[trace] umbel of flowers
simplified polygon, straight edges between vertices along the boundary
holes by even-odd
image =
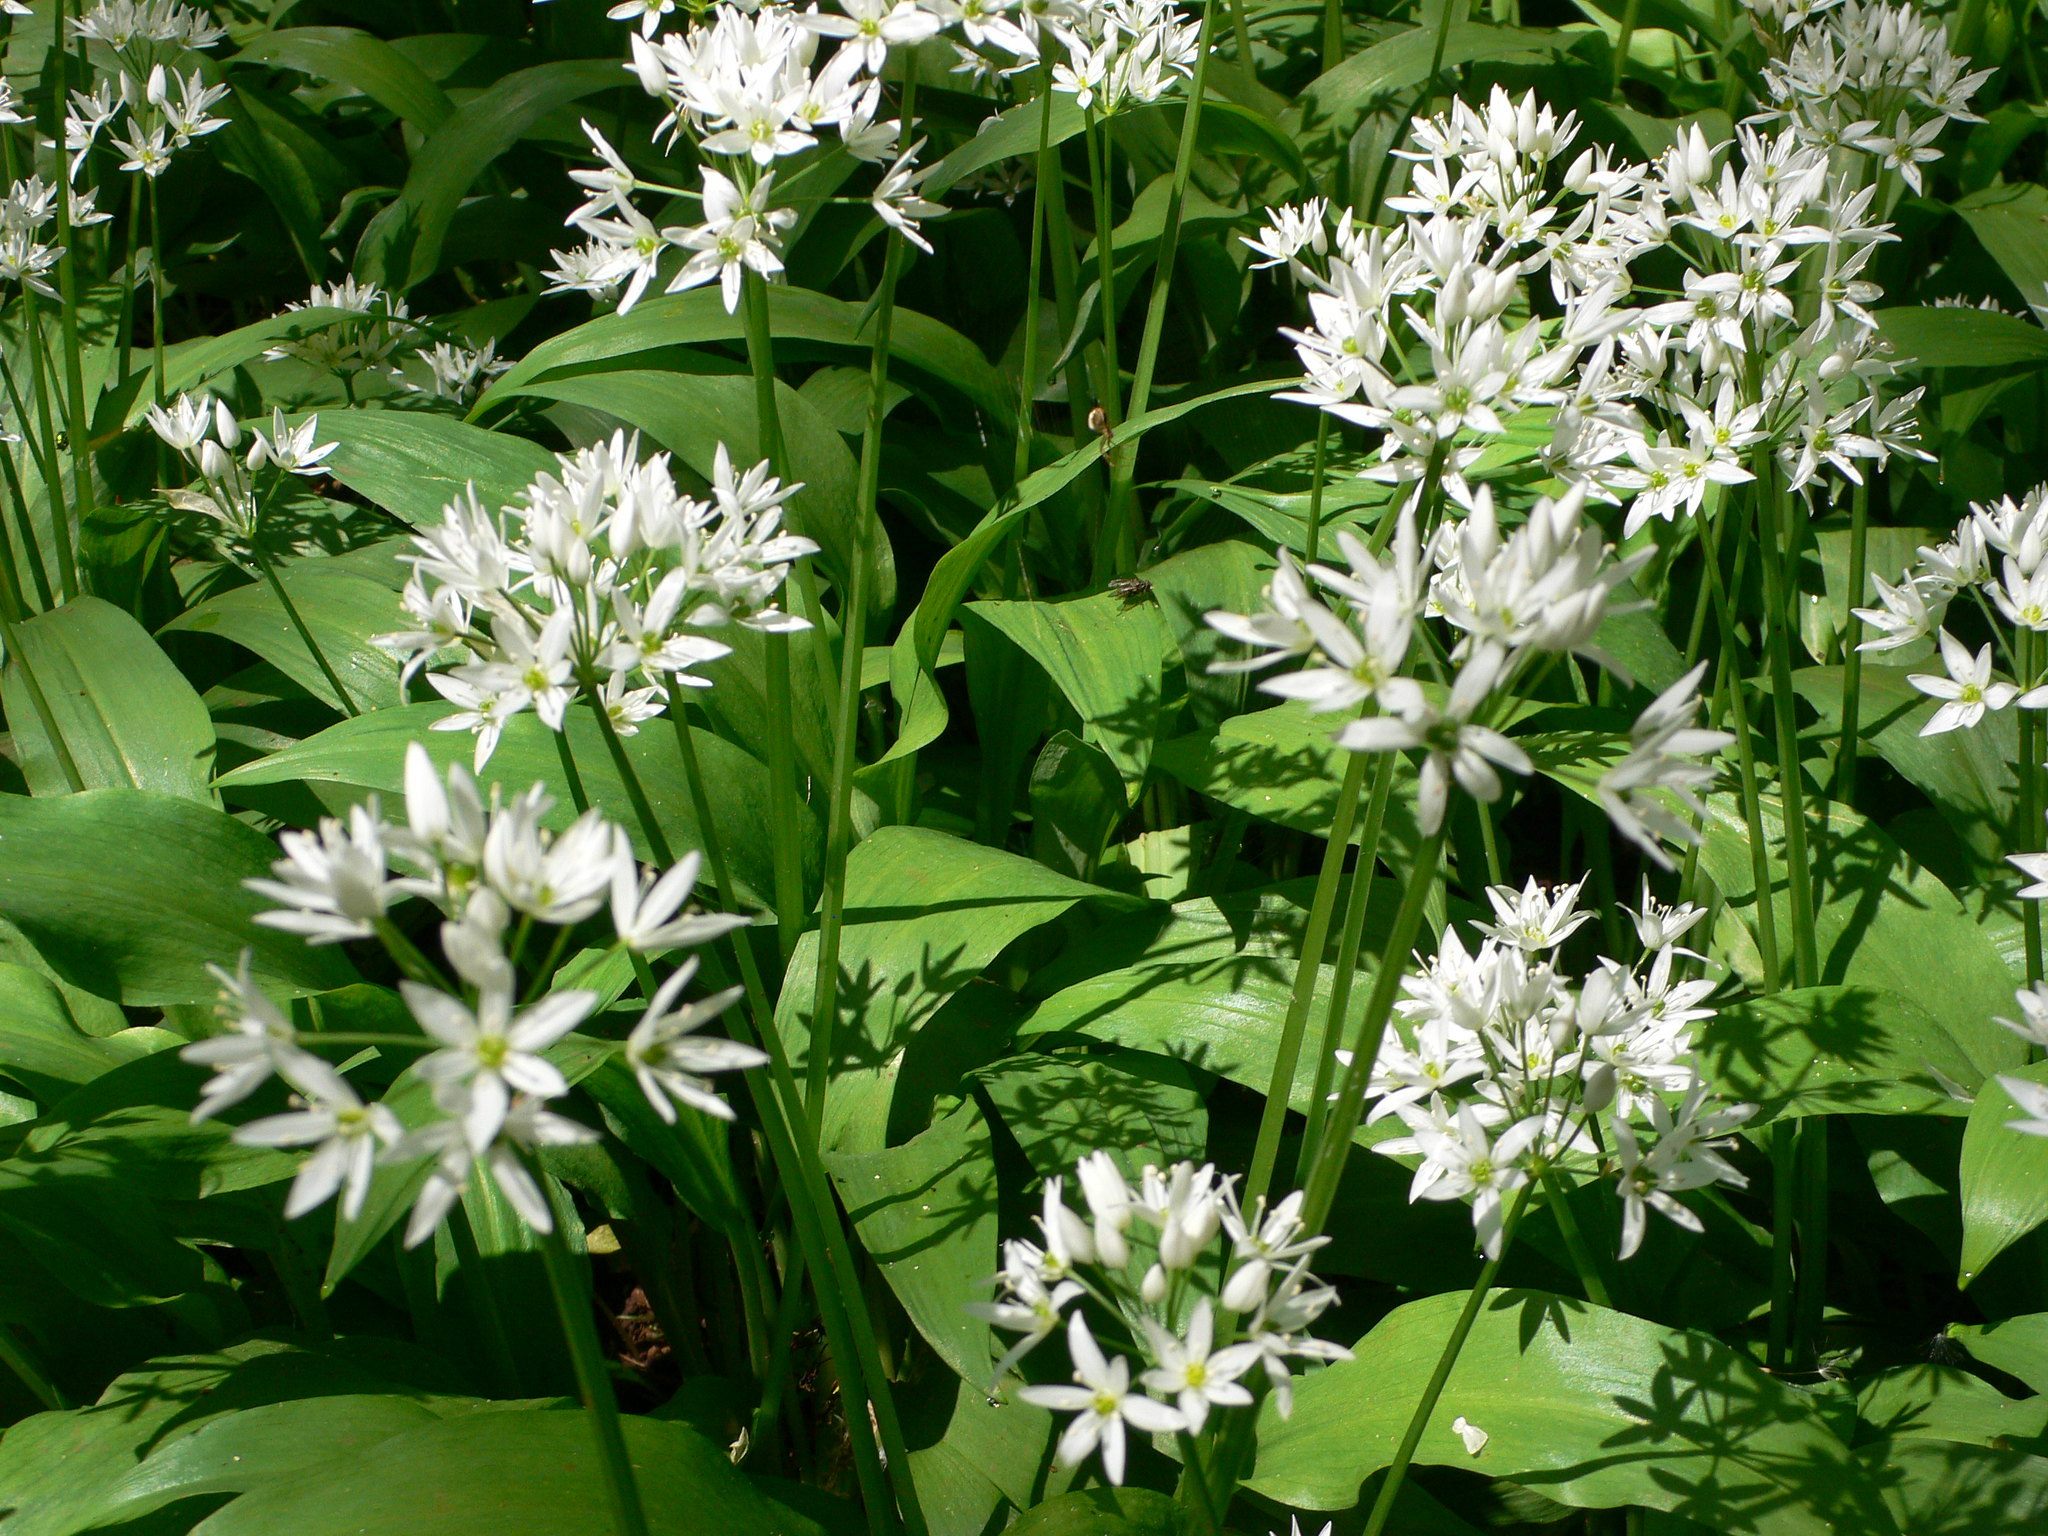
[[[1304,1228],[1298,1191],[1276,1204],[1240,1205],[1235,1180],[1207,1164],[1146,1165],[1134,1186],[1109,1153],[1097,1151],[1079,1161],[1074,1176],[1086,1213],[1068,1207],[1063,1177],[1044,1181],[1039,1241],[1006,1240],[995,1300],[969,1308],[1018,1339],[996,1365],[996,1385],[1055,1333],[1064,1337],[1073,1384],[1033,1383],[1018,1389],[1023,1400],[1071,1417],[1056,1446],[1059,1462],[1073,1468],[1099,1452],[1105,1477],[1115,1485],[1124,1481],[1129,1431],[1216,1437],[1224,1417],[1252,1406],[1263,1384],[1284,1416],[1292,1411],[1292,1378],[1301,1362],[1347,1360],[1351,1351],[1313,1336],[1309,1329],[1337,1298],[1311,1271],[1310,1260],[1328,1239]]]
[[[1693,1064],[1694,1029],[1714,1018],[1712,980],[1685,978],[1679,941],[1705,914],[1698,906],[1664,907],[1648,899],[1631,915],[1642,952],[1631,964],[1603,956],[1581,976],[1561,964],[1559,948],[1592,915],[1577,908],[1583,881],[1547,892],[1531,880],[1523,890],[1497,885],[1486,892],[1495,920],[1477,925],[1482,941],[1471,950],[1448,928],[1434,957],[1404,979],[1397,1024],[1385,1034],[1369,1083],[1370,1122],[1398,1116],[1410,1134],[1377,1142],[1380,1154],[1418,1160],[1409,1198],[1469,1201],[1480,1246],[1497,1259],[1506,1239],[1509,1208],[1520,1190],[1547,1176],[1608,1178],[1622,1203],[1620,1256],[1634,1254],[1653,1210],[1691,1231],[1703,1228],[1677,1195],[1717,1183],[1740,1187],[1747,1181],[1723,1156],[1729,1134],[1754,1114],[1754,1105],[1716,1105]]]
[[[281,1077],[297,1107],[238,1126],[234,1138],[246,1144],[310,1149],[286,1202],[294,1217],[338,1194],[344,1217],[360,1213],[374,1169],[385,1163],[429,1163],[404,1240],[414,1246],[431,1235],[480,1169],[488,1173],[523,1219],[545,1234],[554,1222],[531,1161],[540,1149],[595,1139],[593,1129],[548,1107],[571,1090],[549,1050],[592,1019],[601,997],[588,988],[548,987],[558,936],[600,917],[608,924],[610,951],[652,958],[703,944],[747,921],[688,910],[700,862],[693,853],[660,875],[637,864],[623,830],[591,810],[555,834],[545,824],[554,802],[539,785],[505,802],[495,791],[487,802],[461,764],[439,774],[417,742],[406,757],[404,820],[387,819],[375,797],[312,831],[286,833],[272,877],[249,885],[275,905],[255,920],[318,945],[360,940],[381,942],[406,976],[400,992],[421,1033],[381,1038],[389,1049],[421,1051],[408,1073],[431,1088],[431,1110],[408,1130],[384,1103],[367,1103],[321,1050],[357,1050],[363,1038],[299,1030],[253,980],[247,954],[237,972],[218,971],[225,1032],[185,1047],[185,1059],[213,1068],[194,1118],[213,1116]],[[753,1047],[699,1032],[731,1005],[737,990],[685,1001],[698,964],[692,957],[671,970],[622,1042],[591,1044],[621,1054],[656,1112],[673,1122],[679,1105],[727,1119],[732,1112],[712,1091],[707,1074],[755,1066],[767,1059]],[[443,970],[407,938],[392,913],[411,900],[437,908]]]
[[[709,687],[695,669],[730,652],[706,632],[732,622],[768,632],[809,627],[775,602],[791,562],[816,552],[814,542],[783,530],[783,502],[801,487],[782,485],[763,463],[740,474],[720,444],[708,497],[700,499],[679,492],[665,451],[641,460],[637,436],[618,433],[607,441],[559,457],[556,469],[535,479],[512,506],[487,510],[472,488],[445,508],[442,523],[414,537],[413,573],[401,598],[413,628],[378,640],[405,659],[406,681],[437,656],[454,658],[449,670],[428,675],[432,687],[459,708],[435,729],[471,729],[477,736],[476,765],[481,771],[508,720],[530,708],[552,730],[560,731],[571,700],[586,696],[623,736],[663,710],[674,686]]]

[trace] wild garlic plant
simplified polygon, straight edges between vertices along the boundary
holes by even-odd
[[[344,1218],[359,1216],[376,1166],[431,1162],[405,1233],[407,1247],[429,1239],[478,1173],[486,1173],[535,1232],[552,1233],[553,1218],[532,1164],[541,1149],[595,1140],[594,1130],[547,1107],[570,1093],[570,1081],[547,1053],[595,1015],[604,1000],[596,989],[550,985],[566,940],[592,918],[606,922],[601,953],[664,958],[727,934],[748,920],[688,909],[701,861],[692,853],[661,873],[641,867],[623,830],[593,809],[553,832],[554,798],[538,785],[514,797],[485,796],[460,763],[440,772],[416,742],[406,752],[404,820],[388,818],[375,796],[313,831],[286,833],[272,877],[249,885],[274,905],[255,920],[318,945],[375,940],[404,974],[400,992],[421,1033],[366,1040],[353,1034],[298,1030],[252,979],[246,954],[237,973],[221,972],[223,1033],[185,1047],[185,1058],[213,1070],[194,1118],[216,1116],[279,1077],[300,1107],[239,1126],[234,1138],[250,1145],[311,1148],[285,1207],[294,1217],[339,1194]],[[673,1123],[679,1106],[729,1120],[733,1112],[712,1091],[708,1074],[758,1067],[767,1058],[753,1047],[699,1032],[733,1003],[737,989],[686,1002],[698,963],[691,957],[673,968],[621,1042],[589,1043],[624,1060],[657,1114]],[[388,1104],[367,1104],[319,1051],[365,1046],[423,1051],[408,1072],[429,1089],[430,1106],[408,1126]],[[423,901],[439,912],[438,963],[420,950],[393,915],[411,901]]]
[[[1073,1385],[1030,1383],[1016,1389],[1021,1401],[1073,1416],[1064,1426],[1055,1454],[1070,1469],[1100,1453],[1104,1475],[1113,1486],[1124,1481],[1129,1432],[1184,1435],[1197,1447],[1192,1467],[1210,1463],[1227,1421],[1269,1390],[1282,1417],[1292,1412],[1292,1379],[1302,1363],[1350,1359],[1348,1348],[1316,1337],[1310,1329],[1338,1298],[1308,1267],[1327,1240],[1303,1224],[1299,1191],[1268,1208],[1263,1199],[1242,1206],[1235,1177],[1189,1161],[1143,1167],[1134,1187],[1110,1153],[1097,1151],[1078,1162],[1073,1179],[1086,1213],[1069,1208],[1062,1176],[1044,1180],[1039,1241],[1006,1240],[995,1300],[969,1309],[1017,1339],[994,1368],[996,1386],[1043,1342],[1064,1331]]]
[[[1396,1116],[1410,1133],[1375,1143],[1380,1154],[1417,1161],[1410,1200],[1468,1201],[1481,1248],[1499,1260],[1532,1185],[1562,1200],[1568,1181],[1610,1179],[1621,1202],[1619,1255],[1625,1260],[1639,1249],[1651,1210],[1695,1233],[1704,1227],[1677,1196],[1715,1183],[1742,1189],[1748,1181],[1724,1156],[1732,1133],[1755,1113],[1754,1105],[1717,1105],[1694,1065],[1697,1029],[1712,1023],[1715,980],[1687,976],[1677,942],[1706,915],[1699,906],[1646,904],[1630,915],[1643,952],[1629,964],[1602,956],[1581,976],[1564,967],[1559,949],[1593,914],[1579,908],[1584,880],[1546,891],[1533,878],[1523,887],[1493,886],[1485,892],[1494,920],[1475,924],[1482,940],[1472,950],[1448,927],[1433,958],[1403,978],[1398,1025],[1384,1036],[1370,1079],[1368,1124]]]
[[[817,551],[814,542],[783,530],[783,503],[802,487],[783,485],[762,463],[740,474],[720,444],[707,499],[679,492],[666,451],[642,458],[637,434],[620,434],[558,459],[556,470],[533,480],[515,504],[492,512],[471,489],[444,509],[442,524],[416,535],[402,605],[414,628],[380,637],[378,643],[404,659],[403,682],[445,652],[458,658],[448,670],[428,673],[428,682],[458,710],[434,728],[473,732],[479,772],[492,755],[507,721],[530,709],[552,731],[561,732],[570,703],[584,698],[621,737],[675,704],[672,688],[712,686],[696,669],[731,652],[708,633],[729,623],[781,634],[809,626],[776,604],[790,564]]]

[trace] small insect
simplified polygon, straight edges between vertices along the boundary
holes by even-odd
[[[1087,420],[1088,428],[1101,437],[1106,453],[1113,445],[1113,430],[1109,422],[1106,410],[1099,404],[1091,408]]]
[[[1111,579],[1107,584],[1107,590],[1119,596],[1127,607],[1151,598],[1153,591],[1152,583],[1140,577],[1126,576]]]

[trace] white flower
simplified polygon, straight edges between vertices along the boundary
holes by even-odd
[[[619,942],[634,952],[649,953],[704,944],[748,924],[745,915],[692,913],[678,916],[691,896],[702,865],[701,855],[692,850],[658,878],[652,871],[642,871],[629,857],[613,860],[610,893],[611,920]]]
[[[526,1164],[524,1149],[586,1143],[596,1139],[596,1133],[582,1124],[546,1110],[538,1100],[522,1099],[513,1104],[503,1118],[497,1138],[480,1151],[471,1142],[464,1128],[473,1118],[458,1089],[444,1102],[436,1100],[454,1118],[434,1121],[403,1139],[392,1154],[400,1159],[431,1155],[435,1165],[419,1191],[403,1241],[409,1249],[430,1238],[467,1187],[474,1170],[483,1167],[522,1219],[535,1231],[544,1234],[553,1231],[553,1215],[544,1192]]]
[[[2018,1021],[1997,1017],[1996,1022],[2036,1046],[2048,1048],[2048,982],[2037,982],[2030,987],[2016,991],[2015,999],[2023,1017]]]
[[[181,1060],[213,1069],[213,1075],[204,1085],[192,1119],[199,1122],[249,1097],[273,1075],[289,1071],[310,1079],[327,1070],[326,1064],[297,1045],[297,1033],[287,1017],[256,984],[251,973],[252,955],[245,949],[233,974],[218,966],[208,967],[220,986],[219,1010],[229,1032],[193,1042],[180,1050]]]
[[[417,1022],[444,1047],[423,1058],[415,1069],[420,1077],[442,1088],[459,1086],[466,1090],[463,1123],[471,1148],[480,1154],[501,1131],[515,1092],[551,1099],[567,1092],[568,1085],[561,1072],[539,1053],[576,1028],[597,1004],[597,994],[583,990],[557,991],[515,1015],[509,985],[484,986],[474,1007],[434,988],[406,980],[399,987]]]
[[[1130,1363],[1121,1357],[1107,1361],[1091,1335],[1084,1317],[1077,1312],[1069,1322],[1068,1343],[1074,1370],[1075,1386],[1035,1385],[1020,1389],[1021,1400],[1053,1411],[1076,1413],[1058,1441],[1057,1457],[1062,1466],[1077,1467],[1100,1447],[1105,1475],[1113,1486],[1122,1484],[1126,1458],[1126,1425],[1144,1432],[1169,1433],[1185,1428],[1183,1413],[1130,1390]]]
[[[1188,1433],[1200,1433],[1211,1407],[1245,1406],[1252,1401],[1251,1394],[1237,1379],[1259,1361],[1260,1351],[1256,1344],[1244,1343],[1213,1350],[1214,1322],[1210,1300],[1204,1296],[1196,1303],[1184,1340],[1174,1336],[1149,1317],[1142,1320],[1157,1366],[1144,1373],[1143,1382],[1153,1392],[1174,1397]]]
[[[1574,931],[1592,919],[1593,913],[1575,910],[1585,879],[1545,892],[1532,875],[1519,893],[1511,886],[1489,886],[1485,892],[1498,920],[1492,924],[1478,923],[1478,931],[1533,955],[1557,948]]]
[[[1487,1432],[1474,1425],[1462,1415],[1453,1420],[1452,1430],[1459,1438],[1469,1456],[1476,1457],[1482,1453],[1490,1437]]]
[[[1086,1293],[1078,1283],[1065,1280],[1049,1286],[1030,1267],[1021,1267],[1015,1274],[1005,1273],[1005,1296],[997,1301],[969,1303],[966,1311],[989,1322],[992,1326],[1021,1336],[997,1362],[991,1378],[998,1387],[1007,1374],[1033,1349],[1058,1329],[1063,1308]]]
[[[1475,799],[1492,804],[1503,792],[1496,766],[1524,775],[1533,771],[1533,763],[1519,746],[1494,729],[1475,723],[1472,717],[1489,701],[1506,659],[1499,649],[1486,645],[1466,661],[1441,709],[1431,704],[1418,686],[1409,681],[1404,689],[1382,692],[1382,699],[1396,707],[1396,713],[1354,722],[1337,735],[1338,744],[1352,751],[1370,752],[1422,748],[1427,754],[1420,777],[1416,819],[1426,835],[1435,833],[1442,825],[1453,780]]]
[[[733,1119],[732,1109],[712,1092],[706,1074],[759,1067],[769,1059],[760,1049],[739,1042],[694,1034],[702,1025],[719,1017],[742,991],[736,987],[678,1007],[677,999],[698,968],[694,957],[679,968],[661,986],[626,1041],[624,1055],[648,1101],[667,1123],[675,1123],[675,1101],[722,1119]]]
[[[2012,1098],[2023,1117],[2005,1122],[2009,1128],[2031,1135],[2048,1137],[2048,1086],[2021,1078],[2007,1075],[1999,1078],[2000,1085]]]
[[[1287,1271],[1326,1244],[1329,1238],[1308,1232],[1299,1217],[1305,1194],[1294,1190],[1269,1210],[1262,1196],[1249,1216],[1240,1209],[1233,1189],[1223,1210],[1223,1228],[1233,1243],[1232,1260],[1236,1266],[1220,1295],[1224,1307],[1239,1313],[1254,1310],[1265,1300],[1272,1277]]]
[[[346,824],[335,818],[323,818],[316,832],[289,831],[279,839],[285,857],[272,865],[274,879],[245,880],[247,888],[280,904],[281,909],[256,914],[256,923],[301,935],[311,945],[327,944],[371,936],[399,890],[388,872],[383,828],[374,796],[368,803],[351,807]]]
[[[871,204],[878,217],[926,254],[931,254],[934,248],[918,228],[919,220],[941,216],[947,211],[944,206],[921,196],[918,189],[936,167],[917,168],[916,157],[927,141],[920,139],[900,154],[884,175],[871,199]]]
[[[1944,701],[1918,733],[1925,736],[1976,726],[1988,712],[2006,708],[2020,693],[2014,684],[1993,680],[1991,645],[1987,642],[1974,656],[1944,629],[1937,636],[1948,677],[1909,673],[1907,681],[1922,693]]]
[[[319,1075],[297,1071],[298,1085],[310,1100],[306,1109],[256,1120],[235,1129],[233,1140],[250,1146],[314,1148],[295,1178],[282,1212],[288,1220],[310,1211],[341,1191],[340,1213],[343,1219],[353,1221],[361,1214],[379,1150],[395,1145],[403,1133],[396,1116],[383,1103],[364,1104],[345,1079],[323,1065]]]

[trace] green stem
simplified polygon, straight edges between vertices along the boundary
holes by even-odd
[[[1808,857],[1803,780],[1795,715],[1796,697],[1792,684],[1791,651],[1795,596],[1789,589],[1784,565],[1793,533],[1790,523],[1791,497],[1777,494],[1776,476],[1767,471],[1755,500],[1758,536],[1763,559],[1768,626],[1766,631],[1772,679],[1771,691],[1786,847],[1786,861],[1793,927],[1794,979],[1798,987],[1814,986],[1818,974],[1810,861]]]
[[[2038,849],[2043,833],[2043,810],[2041,790],[2042,752],[2039,717],[2032,711],[2019,710],[2020,847],[2024,852]],[[2025,961],[2029,985],[2039,982],[2043,976],[2043,945],[2041,905],[2038,901],[2021,902]],[[2020,676],[2018,680],[2022,690],[2033,687],[2039,664],[2037,635],[2032,629],[2020,628],[2017,638]]]
[[[127,256],[123,271],[121,298],[116,330],[118,348],[116,378],[117,383],[125,383],[131,371],[136,293],[136,272],[140,248],[143,210],[143,177],[131,177],[127,225]]]
[[[1570,1192],[1556,1172],[1547,1170],[1542,1176],[1547,1208],[1552,1211],[1568,1253],[1588,1300],[1599,1307],[1613,1306],[1598,1257],[1586,1242],[1570,1204]]]
[[[593,679],[586,679],[586,686],[592,697],[593,712],[608,753],[621,780],[630,806],[639,824],[655,864],[662,869],[670,867],[675,861],[665,834],[656,816],[637,770],[626,750],[608,713],[596,696]]]
[[[1506,1254],[1526,1208],[1532,1186],[1525,1184],[1516,1196],[1505,1221],[1500,1247],[1500,1256],[1488,1259],[1475,1281],[1388,1469],[1362,1536],[1381,1536],[1388,1522],[1414,1455]]]
[[[1303,1221],[1308,1230],[1321,1230],[1330,1211],[1351,1147],[1351,1138],[1363,1117],[1364,1099],[1403,972],[1422,925],[1427,900],[1435,882],[1446,839],[1445,829],[1441,827],[1423,840],[1391,932],[1385,945],[1338,1097],[1315,1147],[1304,1200]]]
[[[28,500],[17,470],[12,452],[0,443],[0,471],[15,513],[15,520],[21,535],[21,564],[26,567],[36,593],[38,610],[45,611],[54,606],[55,600],[39,552]],[[19,434],[31,458],[37,457],[27,411],[16,387],[12,372],[5,363],[4,354],[0,354],[0,377],[21,429]],[[8,584],[17,595],[19,612],[27,613],[26,597],[20,591],[13,547],[10,540]]]
[[[82,792],[86,787],[81,773],[55,718],[52,708],[25,650],[20,645],[17,628],[11,619],[0,620],[0,635],[4,635],[6,658],[16,669],[67,784],[72,793]]]
[[[1321,40],[1320,71],[1326,74],[1343,60],[1342,0],[1325,0]]]
[[[28,1348],[16,1335],[12,1326],[0,1322],[0,1360],[30,1391],[47,1411],[63,1411],[71,1406],[63,1392],[42,1369]]]
[[[1184,1460],[1175,1498],[1187,1515],[1186,1524],[1191,1531],[1200,1531],[1219,1536],[1223,1529],[1223,1523],[1210,1482],[1210,1475],[1201,1455],[1198,1436],[1182,1431],[1178,1437]]]
[[[456,990],[435,964],[425,956],[404,932],[388,918],[379,918],[374,922],[375,933],[403,975],[414,982],[453,994]]]
[[[1863,621],[1856,615],[1855,608],[1866,600],[1869,498],[1868,478],[1853,491],[1848,581],[1849,611],[1844,633],[1842,728],[1838,762],[1836,800],[1852,806],[1855,798],[1858,765],[1862,660]]]
[[[57,158],[57,239],[66,251],[58,266],[60,297],[60,332],[65,352],[65,376],[74,478],[73,507],[82,528],[94,505],[90,443],[91,427],[84,390],[80,333],[77,271],[81,257],[69,203],[71,183],[61,146]],[[66,0],[56,0],[53,10],[55,42],[51,52],[54,97],[60,115],[69,99],[68,73],[70,61],[64,41]]]
[[[583,1273],[570,1250],[559,1223],[539,1237],[544,1264],[581,1396],[595,1437],[605,1502],[613,1530],[620,1536],[647,1536],[648,1526],[623,1433],[617,1402],[603,1359]]]
[[[1626,0],[1613,56],[1611,91],[1619,99],[1633,38],[1639,19],[1640,0]]]
[[[1797,1154],[1796,1127],[1790,1120],[1780,1120],[1770,1127],[1770,1151],[1772,1167],[1773,1222],[1771,1295],[1766,1356],[1767,1369],[1782,1370],[1788,1358],[1796,1302],[1792,1239],[1796,1226],[1797,1194]]]
[[[1308,1106],[1306,1127],[1295,1170],[1295,1186],[1300,1187],[1307,1177],[1313,1148],[1318,1144],[1327,1115],[1331,1079],[1334,1073],[1335,1053],[1358,969],[1364,927],[1376,878],[1378,848],[1397,766],[1396,753],[1381,753],[1358,846],[1332,987],[1315,1056],[1315,1079]]]
[[[152,352],[152,386],[155,403],[160,406],[165,403],[167,392],[165,347],[165,313],[166,283],[163,258],[163,232],[156,184],[154,178],[145,178],[151,233]]]
[[[35,292],[25,287],[22,292],[29,335],[32,389],[35,399],[38,432],[45,451],[41,466],[50,510],[50,521],[58,559],[59,591],[66,601],[79,591],[70,513],[62,484],[63,475],[50,396],[51,390],[44,353],[46,337]]]
[[[1327,454],[1331,417],[1327,411],[1317,410],[1318,419],[1313,454],[1308,523],[1306,539],[1306,558],[1310,563],[1318,559],[1325,490]]]
[[[1032,200],[1029,269],[1018,414],[1012,469],[1012,485],[1019,484],[1029,471],[1031,445],[1035,435],[1034,402],[1040,343],[1040,321],[1046,237],[1048,166],[1056,177],[1057,161],[1053,155],[1050,135],[1055,97],[1047,77],[1040,81],[1040,131]]]
[[[1336,897],[1365,780],[1367,755],[1351,752],[1334,806],[1330,831],[1302,938],[1291,995],[1259,1125],[1254,1152],[1242,1199],[1248,1209],[1270,1191],[1281,1135],[1293,1091],[1302,1044],[1325,949]]]
[[[266,554],[256,545],[252,544],[252,557],[261,575],[269,586],[296,633],[334,693],[345,715],[353,719],[360,713],[339,676],[324,654]]]
[[[1111,135],[1091,107],[1085,117],[1085,137],[1094,214],[1094,241],[1097,258],[1097,305],[1101,331],[1100,372],[1095,397],[1105,433],[1121,425],[1121,372],[1118,359],[1114,240],[1111,174],[1113,161]],[[1111,562],[1117,569],[1130,570],[1135,559],[1135,540],[1125,541],[1128,530],[1117,522],[1116,488],[1119,454],[1115,448],[1105,450],[1105,467],[1109,473],[1110,498],[1105,510],[1105,522],[1098,535],[1094,575],[1099,582],[1107,573],[1103,558],[1108,549],[1116,550]]]

